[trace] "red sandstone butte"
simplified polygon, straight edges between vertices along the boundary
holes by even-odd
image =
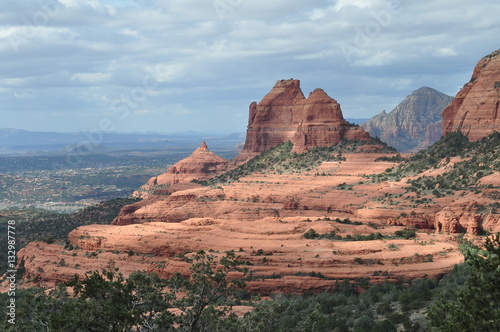
[[[300,153],[317,146],[329,146],[339,142],[344,138],[350,140],[370,140],[370,135],[360,127],[348,123],[343,117],[340,105],[336,100],[331,98],[321,89],[316,89],[306,98],[300,88],[300,80],[279,80],[272,89],[259,103],[253,102],[249,108],[249,120],[245,145],[241,153],[237,158],[237,162],[241,162],[262,152],[288,141],[294,143],[293,151]]]
[[[187,183],[193,180],[205,180],[218,174],[225,170],[227,165],[228,161],[212,152],[208,149],[207,144],[203,141],[200,147],[199,147],[188,157],[181,160],[169,168],[167,172],[156,177],[151,178],[146,185],[141,188],[133,195],[139,197],[145,197],[153,190],[158,190],[162,187],[166,187],[180,183]]]
[[[500,96],[500,49],[481,59],[476,66],[471,79],[458,93],[453,101],[442,113],[443,121],[443,134],[460,131],[472,141],[476,141],[496,131],[500,131],[500,118],[499,114]]]

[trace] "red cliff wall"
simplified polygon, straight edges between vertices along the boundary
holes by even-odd
[[[472,141],[476,141],[483,137],[487,136],[496,131],[500,131],[500,118],[499,114],[500,96],[500,50],[497,50],[479,61],[475,68],[471,79],[455,97],[453,101],[443,112],[443,134],[460,131]]]

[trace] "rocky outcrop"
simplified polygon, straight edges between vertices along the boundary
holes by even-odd
[[[414,215],[407,215],[403,217],[401,216],[397,218],[388,218],[387,223],[393,226],[403,226],[411,228],[422,229],[434,229],[433,219],[431,215],[425,214],[416,214]]]
[[[178,191],[168,196],[156,195],[151,195],[143,200],[123,208],[117,217],[113,220],[112,224],[117,225],[124,225],[154,221],[159,222],[179,222],[190,218],[203,217],[207,214],[213,213],[212,209],[207,207],[207,203],[217,201],[223,198],[223,191],[219,189],[205,188],[196,188],[193,189]]]
[[[355,241],[333,241],[325,239],[308,239],[302,235],[311,228],[321,234],[335,232],[344,236],[363,230],[368,231],[366,227],[342,224],[327,220],[305,221],[303,217],[286,218],[264,218],[254,222],[227,220],[212,218],[194,218],[178,223],[147,223],[139,225],[114,226],[110,225],[89,225],[80,227],[71,232],[67,245],[32,242],[20,250],[18,255],[19,269],[23,266],[25,271],[20,287],[54,287],[56,283],[69,281],[75,274],[83,276],[89,271],[99,271],[110,264],[111,259],[125,277],[136,271],[147,271],[154,272],[163,278],[168,278],[176,272],[189,277],[192,258],[201,248],[219,259],[230,250],[237,252],[238,259],[245,262],[251,277],[247,282],[247,289],[251,292],[267,295],[278,293],[322,292],[336,287],[337,280],[367,278],[376,283],[386,281],[388,276],[379,276],[381,264],[390,276],[412,278],[425,276],[431,278],[444,273],[463,260],[456,242],[448,242],[448,235],[419,233],[419,240],[432,241],[432,245],[425,246],[412,240],[392,239],[359,242]],[[368,227],[373,231],[389,235],[399,228],[375,229]],[[375,261],[380,264],[358,264],[361,260],[369,262]],[[418,257],[431,257],[433,261],[423,261]],[[391,243],[399,250],[389,250]],[[5,291],[5,281],[0,287],[0,291]]]
[[[431,145],[441,137],[441,114],[444,108],[449,105],[453,98],[434,89],[427,87],[422,87],[409,95],[393,110],[389,113],[383,112],[375,116],[361,126],[372,135],[371,136],[380,138],[381,140],[394,147],[401,152],[406,152],[416,149],[422,149]]]
[[[461,132],[468,137],[470,141],[476,141],[496,131],[500,131],[500,50],[498,50],[482,58],[476,66],[470,80],[455,97],[453,101],[443,112],[443,134],[451,132]]]
[[[433,123],[430,124],[426,127],[424,136],[424,140],[421,142],[416,146],[407,151],[407,152],[411,153],[415,153],[428,147],[432,145],[439,140],[442,136],[442,122],[440,119],[440,121]]]
[[[344,119],[338,102],[330,97],[321,89],[315,89],[306,99],[300,88],[300,80],[279,80],[273,88],[259,103],[253,102],[249,108],[249,120],[245,144],[241,153],[236,159],[240,162],[287,141],[291,141],[294,146],[292,151],[300,153],[317,146],[329,146],[339,142],[343,139],[354,140],[370,140],[370,135],[358,126],[350,124]]]
[[[455,240],[446,234],[430,234],[418,231],[418,241],[392,238],[397,230],[407,227],[427,228],[427,222],[433,222],[435,213],[456,199],[458,195],[440,198],[431,206],[414,207],[406,191],[407,181],[366,181],[364,174],[381,174],[395,163],[375,161],[380,155],[369,153],[344,153],[345,160],[335,163],[334,171],[324,176],[314,171],[300,174],[251,174],[220,188],[201,187],[175,192],[169,195],[150,195],[141,201],[123,208],[113,225],[85,225],[69,233],[67,247],[62,244],[31,243],[19,251],[19,261],[25,268],[24,282],[23,286],[52,286],[56,282],[69,281],[74,274],[84,275],[86,271],[100,270],[112,260],[126,277],[135,271],[153,271],[166,279],[176,272],[188,275],[190,266],[189,260],[200,248],[218,257],[233,249],[246,264],[254,277],[247,284],[249,290],[260,293],[321,291],[335,286],[335,280],[369,278],[374,282],[383,282],[388,277],[379,275],[381,263],[391,276],[410,278],[441,275],[463,260]],[[312,228],[319,234],[337,234],[343,237],[379,233],[385,237],[383,241],[340,241],[325,239],[309,239],[303,235]],[[478,209],[484,213],[494,200],[472,193],[460,202],[478,201]],[[499,222],[496,214],[484,219],[494,227]],[[367,262],[380,262],[380,264],[359,264],[355,257]],[[311,277],[312,272],[323,274],[326,278]],[[390,218],[398,222],[390,226],[385,223]],[[401,217],[403,210],[410,216]]]
[[[500,214],[489,214],[483,218],[483,228],[491,233],[493,233],[500,232]]]
[[[164,193],[163,191],[168,191],[167,187],[181,183],[189,182],[193,180],[205,180],[218,174],[225,170],[228,162],[227,160],[218,156],[209,150],[205,142],[202,142],[201,146],[194,151],[189,157],[181,160],[169,168],[167,172],[156,177],[151,178],[146,185],[140,188],[134,195],[134,196],[143,198],[152,193]]]
[[[477,202],[473,202],[471,203],[463,203],[451,204],[436,214],[435,219],[435,226],[436,232],[453,233],[461,233],[465,231],[470,234],[481,234],[483,217],[478,211],[479,206]]]

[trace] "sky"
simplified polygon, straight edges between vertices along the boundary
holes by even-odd
[[[127,0],[2,0],[0,7],[0,127],[40,131],[72,132],[80,131],[155,132],[164,133],[190,131],[217,133],[245,132],[248,120],[248,106],[253,101],[260,101],[279,79],[298,78],[305,96],[316,88],[321,88],[339,102],[345,118],[369,118],[385,110],[390,111],[410,93],[425,85],[453,96],[469,81],[475,64],[484,56],[500,48],[500,2],[496,0],[420,0]]]

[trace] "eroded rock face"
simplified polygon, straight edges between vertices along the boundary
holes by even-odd
[[[102,270],[112,260],[126,277],[135,271],[156,272],[161,278],[168,278],[177,272],[189,277],[191,264],[186,258],[192,258],[199,249],[207,250],[219,260],[228,250],[235,250],[240,260],[246,262],[252,278],[247,283],[247,290],[264,295],[280,293],[321,292],[335,288],[338,279],[368,278],[376,283],[386,281],[388,276],[379,276],[380,264],[358,264],[354,258],[379,261],[391,277],[404,276],[408,278],[431,277],[443,274],[464,259],[459,252],[457,243],[447,241],[448,236],[443,234],[431,235],[419,232],[419,239],[433,242],[433,246],[423,246],[413,240],[395,239],[359,242],[353,241],[310,240],[302,235],[312,227],[319,233],[337,232],[344,235],[357,233],[366,227],[341,224],[326,220],[305,223],[301,217],[277,218],[266,217],[255,222],[227,220],[211,218],[192,218],[179,223],[150,223],[117,227],[110,225],[86,225],[75,230],[68,236],[69,246],[32,242],[19,251],[18,262],[23,265],[25,270],[23,287],[37,286],[54,287],[55,283],[69,281],[76,274],[83,276],[88,271]],[[373,230],[389,236],[395,229],[391,228]],[[430,263],[414,258],[418,257],[433,257]],[[6,282],[0,284],[0,290],[5,292]],[[314,277],[313,272],[322,275],[328,278]],[[400,250],[389,250],[390,243]]]
[[[194,151],[189,157],[181,160],[169,168],[167,172],[156,177],[151,178],[146,185],[140,188],[133,196],[144,198],[153,192],[169,186],[175,185],[179,183],[185,183],[194,180],[205,180],[218,174],[225,170],[228,162],[227,160],[218,156],[209,150],[205,142],[202,142],[201,146]]]
[[[294,146],[293,151],[300,153],[317,146],[329,146],[339,142],[344,138],[351,140],[369,140],[371,136],[360,127],[350,124],[344,119],[338,102],[330,97],[321,89],[316,89],[306,98],[300,90],[300,80],[279,80],[271,91],[258,103],[254,102],[250,105],[249,114],[249,121],[245,145],[241,153],[237,158],[238,161],[243,161],[287,141],[291,141]]]
[[[475,202],[465,204],[451,204],[436,214],[435,219],[435,226],[436,232],[453,233],[461,233],[465,231],[470,234],[479,234],[482,230],[481,224],[483,219],[482,215],[478,213],[478,204]]]
[[[389,113],[383,112],[377,115],[361,126],[373,136],[377,136],[383,141],[394,147],[399,151],[404,152],[417,148],[422,149],[431,145],[441,137],[441,114],[444,108],[449,105],[453,98],[429,87],[423,87],[409,94],[394,110]]]
[[[455,97],[453,101],[443,112],[443,134],[451,132],[461,132],[468,137],[470,141],[476,141],[496,131],[500,131],[500,117],[499,113],[500,103],[500,50],[498,50],[482,58],[478,63],[475,68],[471,79]]]
[[[245,261],[256,278],[248,282],[248,290],[264,294],[283,292],[320,292],[335,286],[335,280],[362,277],[377,282],[385,281],[388,276],[377,276],[380,264],[359,264],[354,258],[381,262],[390,275],[410,278],[441,275],[463,260],[455,240],[446,234],[418,232],[418,241],[391,238],[397,230],[407,227],[428,228],[433,226],[434,215],[452,202],[457,205],[455,196],[441,198],[436,205],[414,208],[407,205],[409,199],[405,192],[407,181],[389,182],[367,182],[363,174],[380,174],[396,163],[375,161],[383,154],[363,153],[346,153],[344,162],[326,163],[321,169],[325,176],[312,172],[301,174],[252,174],[221,188],[201,187],[174,192],[170,195],[151,195],[139,202],[123,208],[113,225],[90,225],[79,227],[70,233],[67,246],[32,243],[20,250],[18,261],[25,265],[27,280],[37,281],[36,285],[51,286],[56,282],[67,281],[76,273],[82,275],[87,271],[101,270],[112,259],[126,276],[137,270],[153,271],[166,279],[176,272],[188,275],[190,264],[178,255],[192,257],[200,248],[220,257],[228,250],[234,250]],[[310,239],[303,236],[312,228],[319,234],[335,233],[344,237],[348,235],[380,233],[385,237],[384,241],[334,241],[326,239]],[[493,200],[472,192],[468,197],[461,197],[462,204],[472,201],[480,202],[469,212],[473,216],[492,204]],[[493,229],[498,223],[498,214],[483,217]],[[313,272],[320,273],[328,278],[316,278],[308,275]],[[457,211],[454,215],[461,222],[466,216]],[[399,223],[390,226],[385,223],[390,217]],[[403,210],[410,215],[406,218],[398,218]],[[350,189],[341,189],[341,184],[349,185]],[[389,249],[392,243],[398,250]],[[346,223],[347,219],[360,223]],[[498,183],[493,178],[487,183]],[[433,259],[424,262],[423,257]]]
[[[115,225],[124,225],[154,221],[161,222],[180,222],[187,219],[197,217],[203,217],[211,212],[206,203],[214,202],[223,198],[223,191],[218,189],[206,188],[195,188],[186,190],[178,191],[168,196],[156,195],[152,195],[141,201],[125,207],[121,210],[119,216],[111,223]]]
[[[483,220],[483,228],[490,231],[492,233],[500,232],[500,214],[490,214],[486,216],[485,216]]]
[[[404,217],[394,218],[389,218],[386,222],[390,225],[397,226],[403,226],[411,228],[424,229],[430,229],[434,228],[432,216],[425,214],[417,214],[415,215],[408,215]]]
[[[440,119],[440,121],[433,123],[429,124],[425,129],[424,139],[416,146],[407,151],[407,152],[411,153],[415,153],[426,148],[430,146],[439,140],[442,136],[442,122]]]

